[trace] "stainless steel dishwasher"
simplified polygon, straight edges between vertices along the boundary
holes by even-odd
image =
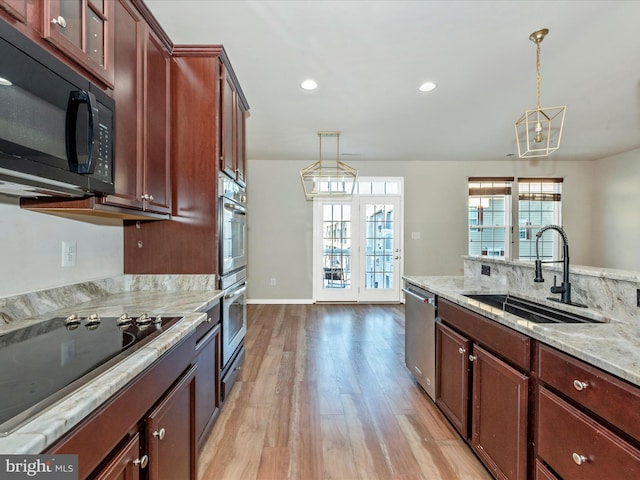
[[[403,289],[405,295],[405,364],[412,373],[431,399],[435,401],[435,386],[436,382],[435,375],[435,336],[436,296],[432,293],[408,282]]]

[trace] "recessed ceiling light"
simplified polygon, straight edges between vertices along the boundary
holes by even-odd
[[[307,79],[300,84],[301,88],[305,89],[306,90],[314,90],[316,89],[318,85],[315,81],[311,79]]]
[[[425,92],[431,91],[435,89],[437,85],[433,82],[429,82],[431,81],[421,84],[419,88],[420,91]]]
[[[0,77],[0,85],[5,86],[11,86],[12,84],[12,82],[7,79]]]

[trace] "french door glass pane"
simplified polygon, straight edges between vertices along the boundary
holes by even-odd
[[[351,212],[351,205],[334,204],[323,206],[323,277],[322,281],[323,288],[340,288],[344,289],[351,288],[352,223]]]
[[[394,210],[393,205],[385,204],[367,204],[365,212],[366,217],[365,222],[365,288],[374,289],[386,289],[393,288],[393,253]]]

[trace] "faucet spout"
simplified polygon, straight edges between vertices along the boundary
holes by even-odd
[[[554,279],[554,284],[550,289],[551,293],[557,294],[561,295],[560,299],[550,298],[563,303],[577,306],[586,307],[586,305],[579,304],[572,301],[571,296],[571,284],[569,280],[569,252],[568,239],[566,234],[562,227],[555,225],[548,225],[541,228],[536,235],[536,249],[535,272],[534,283],[545,282],[542,273],[542,263],[563,263],[563,277],[561,285],[557,286]],[[554,230],[558,232],[562,239],[563,245],[563,259],[559,261],[554,260],[548,261],[544,261],[540,259],[539,250],[539,241],[541,237],[546,230]]]

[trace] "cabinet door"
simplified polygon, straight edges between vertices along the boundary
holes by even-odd
[[[469,356],[471,342],[443,324],[437,323],[436,328],[437,381],[436,390],[436,403],[458,431],[465,439],[469,438],[468,416],[469,394]]]
[[[243,185],[246,185],[246,161],[245,138],[245,111],[238,97],[236,95],[236,106],[235,125],[236,123],[235,136],[236,172],[236,180]]]
[[[221,170],[231,177],[236,179],[236,172],[235,147],[235,115],[236,111],[235,102],[235,88],[231,77],[224,66],[225,65],[221,65],[221,161]]]
[[[116,104],[115,119],[116,131],[115,164],[114,168],[116,193],[106,198],[106,203],[138,209],[142,209],[142,202],[139,196],[142,179],[141,146],[142,134],[140,116],[142,109],[142,65],[141,48],[145,26],[137,12],[128,0],[117,0],[115,8],[116,39],[115,46],[115,87],[113,93]]]
[[[145,96],[144,113],[144,174],[142,198],[145,203],[144,209],[160,213],[170,213],[171,197],[170,166],[170,62],[169,54],[151,30],[147,28],[147,34],[145,40],[145,75],[144,88]]]
[[[113,20],[113,1],[70,0],[44,0],[43,37],[71,58],[100,79],[109,87],[114,87],[114,73],[113,50],[114,45]]]
[[[27,23],[27,0],[0,0],[0,9],[4,10],[8,13],[13,17],[23,23]]]
[[[138,480],[140,477],[140,469],[145,467],[147,458],[143,459],[139,458],[140,452],[140,447],[139,434],[136,433],[133,437],[99,473],[95,476],[95,480]]]
[[[196,435],[200,446],[204,443],[217,415],[220,405],[220,325],[216,325],[196,346],[197,362],[195,399],[196,405]]]
[[[194,416],[192,407],[195,396],[195,379],[196,365],[184,374],[146,418],[146,442],[149,459],[149,480],[196,480],[196,453]]]
[[[528,409],[528,378],[479,346],[473,345],[473,388],[472,415],[473,421],[472,446],[481,459],[497,478],[515,480],[525,480],[527,473],[527,431]]]

